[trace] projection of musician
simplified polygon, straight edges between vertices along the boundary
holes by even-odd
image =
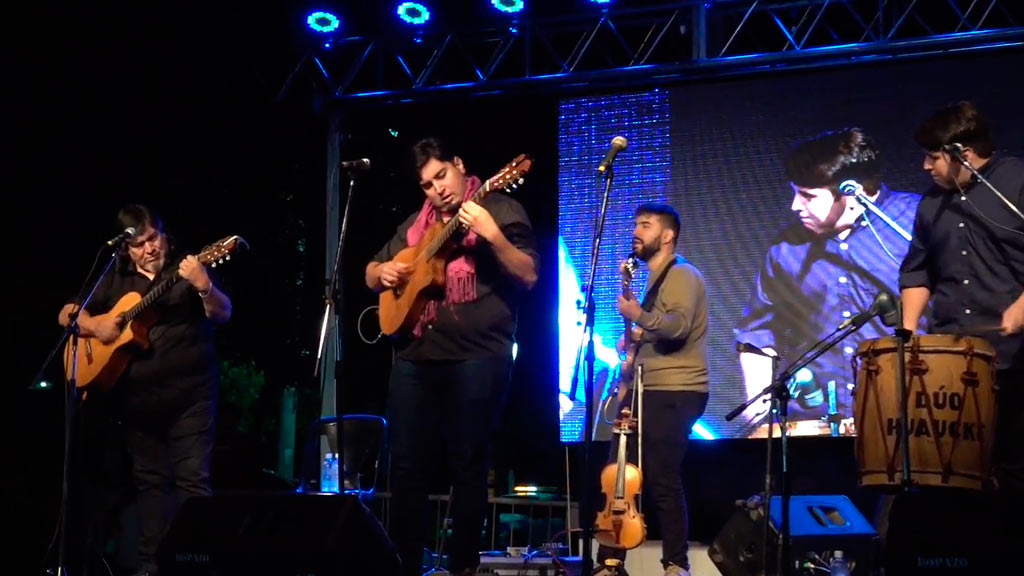
[[[899,268],[910,242],[858,199],[840,192],[840,184],[852,179],[874,205],[906,232],[911,230],[920,195],[891,190],[883,184],[878,151],[867,134],[856,127],[822,133],[792,147],[784,159],[785,171],[793,190],[791,209],[795,219],[778,233],[755,277],[746,306],[734,331],[736,340],[782,356],[781,369],[800,356],[849,317],[869,308],[876,295],[883,290],[897,295]],[[850,364],[859,341],[889,335],[894,331],[875,318],[823,355],[790,382],[789,419],[793,435],[853,434],[852,422],[854,377]],[[748,398],[760,392],[772,379],[772,359],[744,352],[739,357]],[[758,401],[744,413],[750,437],[764,435],[768,403]]]

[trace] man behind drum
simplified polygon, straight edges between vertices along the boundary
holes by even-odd
[[[932,307],[931,332],[979,336],[994,345],[997,355],[997,420],[993,461],[997,486],[1017,504],[1024,506],[1024,351],[1024,219],[959,162],[952,150],[961,149],[962,157],[1019,210],[1024,213],[1024,160],[995,153],[987,122],[970,103],[962,102],[938,110],[922,123],[913,137],[925,152],[923,167],[935,183],[918,205],[910,248],[901,265],[899,282],[903,304],[903,327],[913,331],[930,300]],[[1018,518],[1012,522],[1018,531],[1023,522]]]
[[[869,308],[879,291],[896,293],[899,265],[909,245],[906,239],[856,200],[839,192],[839,184],[850,179],[860,184],[870,201],[904,230],[910,230],[920,195],[890,190],[882,182],[879,154],[870,138],[860,129],[850,128],[823,133],[796,145],[788,153],[783,164],[793,192],[791,206],[793,221],[778,234],[755,278],[747,304],[734,332],[737,340],[783,356],[783,368],[831,333],[847,318]],[[876,317],[848,338],[828,351],[794,378],[789,413],[794,435],[831,434],[829,423],[830,404],[836,407],[832,420],[844,420],[835,430],[840,434],[852,434],[853,390],[854,385],[851,364],[858,342],[892,334]],[[772,359],[745,352],[740,357],[748,398],[760,392],[772,380]],[[767,405],[756,401],[744,415],[752,436],[761,435]]]

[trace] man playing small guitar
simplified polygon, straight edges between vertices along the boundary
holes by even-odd
[[[642,367],[643,402],[639,420],[642,449],[643,490],[651,497],[662,532],[662,562],[666,576],[688,574],[687,542],[688,528],[682,473],[682,464],[692,427],[703,413],[708,401],[708,377],[706,343],[708,310],[704,279],[698,269],[675,252],[680,226],[679,214],[670,206],[661,204],[643,204],[635,210],[632,250],[636,258],[646,263],[649,271],[643,303],[637,302],[625,289],[618,299],[618,310],[625,320],[640,329],[634,365]],[[625,549],[599,546],[598,561],[602,566],[609,559],[625,560]],[[628,437],[628,458],[635,464],[639,453],[635,433]],[[632,406],[633,389],[623,395],[619,408]],[[620,352],[627,346],[624,338],[619,344]],[[620,382],[620,387],[630,386],[630,382]]]
[[[77,319],[80,336],[80,356],[86,356],[93,340],[109,345],[133,325],[146,323],[147,345],[136,352],[110,390],[96,390],[97,395],[109,393],[123,426],[125,442],[131,458],[140,521],[138,551],[139,573],[157,573],[156,554],[160,540],[172,521],[169,503],[197,496],[211,495],[210,462],[214,439],[214,406],[219,370],[213,339],[213,324],[225,322],[231,317],[231,300],[215,285],[206,269],[195,256],[175,255],[160,218],[145,206],[128,205],[117,215],[120,229],[132,228],[138,232],[128,240],[116,267],[105,277]],[[147,310],[148,318],[139,317],[129,323],[122,314],[106,314],[128,295],[143,295],[159,285],[167,289]],[[60,311],[58,322],[66,327],[78,304],[70,302]]]
[[[396,359],[391,373],[388,404],[392,494],[390,533],[408,575],[420,576],[429,480],[437,463],[433,456],[445,431],[449,476],[454,484],[451,505],[452,535],[447,546],[452,574],[473,574],[479,563],[479,536],[486,513],[488,450],[509,386],[519,296],[537,282],[538,258],[531,224],[522,206],[508,195],[485,193],[507,181],[506,174],[520,174],[526,160],[518,159],[487,183],[468,173],[464,161],[435,139],[426,139],[413,146],[414,169],[425,198],[421,208],[407,218],[366,267],[366,285],[381,295],[381,330],[394,336]]]

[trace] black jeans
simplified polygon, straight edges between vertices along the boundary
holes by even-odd
[[[126,419],[125,438],[132,460],[133,479],[137,493],[137,506],[139,514],[139,570],[157,573],[156,553],[161,540],[169,527],[178,508],[190,497],[207,496],[212,493],[210,482],[210,464],[214,435],[214,402],[205,400],[196,403],[164,422],[155,419],[147,423],[141,423]]]
[[[645,390],[643,394],[643,413],[638,417],[643,437],[643,462],[641,466],[643,477],[643,489],[653,503],[662,534],[662,563],[664,567],[673,564],[688,570],[688,521],[685,495],[683,488],[683,462],[692,427],[704,412],[709,398],[708,393],[694,392]],[[611,558],[625,559],[626,551],[599,545],[597,557],[599,565]],[[636,465],[638,448],[635,433],[627,437],[628,460]],[[610,462],[616,462],[618,442],[615,436],[611,444]],[[629,391],[623,401],[623,406],[630,404],[633,392]],[[650,522],[650,514],[645,512],[645,521]]]
[[[403,574],[420,575],[428,508],[427,498],[431,479],[439,470],[436,453],[443,439],[452,487],[450,510],[452,531],[445,547],[450,559],[450,570],[454,572],[478,566],[482,527],[487,511],[487,477],[491,440],[500,418],[509,386],[512,361],[511,356],[448,362],[414,363],[400,359],[395,362],[390,378],[389,417],[391,504],[389,534],[403,562]]]

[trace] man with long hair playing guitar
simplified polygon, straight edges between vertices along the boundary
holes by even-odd
[[[113,383],[88,388],[92,403],[94,392],[113,400],[131,459],[139,515],[138,574],[157,573],[156,553],[161,539],[172,522],[172,511],[190,497],[211,495],[210,462],[214,441],[215,400],[220,368],[213,341],[213,326],[230,320],[231,300],[214,282],[199,256],[175,253],[159,215],[143,205],[127,205],[118,214],[119,229],[133,229],[136,233],[126,241],[117,266],[99,285],[93,297],[78,315],[80,366],[99,359],[101,349],[121,339],[123,334],[134,333],[129,344],[138,344],[140,335],[145,334],[145,344],[137,347]],[[153,300],[145,315],[132,319],[133,314],[118,311],[122,302],[147,302],[146,294]],[[58,322],[67,327],[70,314],[78,311],[77,303],[68,303],[59,313]]]
[[[429,482],[436,472],[435,452],[445,435],[449,476],[452,481],[451,517],[453,524],[448,549],[452,574],[473,574],[479,563],[480,536],[487,507],[488,450],[510,383],[515,327],[519,298],[537,282],[538,259],[531,224],[523,207],[507,194],[486,194],[524,168],[519,159],[486,183],[469,173],[463,161],[436,139],[426,139],[413,146],[414,169],[425,198],[421,208],[408,217],[366,267],[366,286],[381,294],[381,325],[386,334],[392,324],[396,357],[390,378],[388,407],[391,460],[391,511],[390,536],[402,558],[404,574],[420,576]]]

